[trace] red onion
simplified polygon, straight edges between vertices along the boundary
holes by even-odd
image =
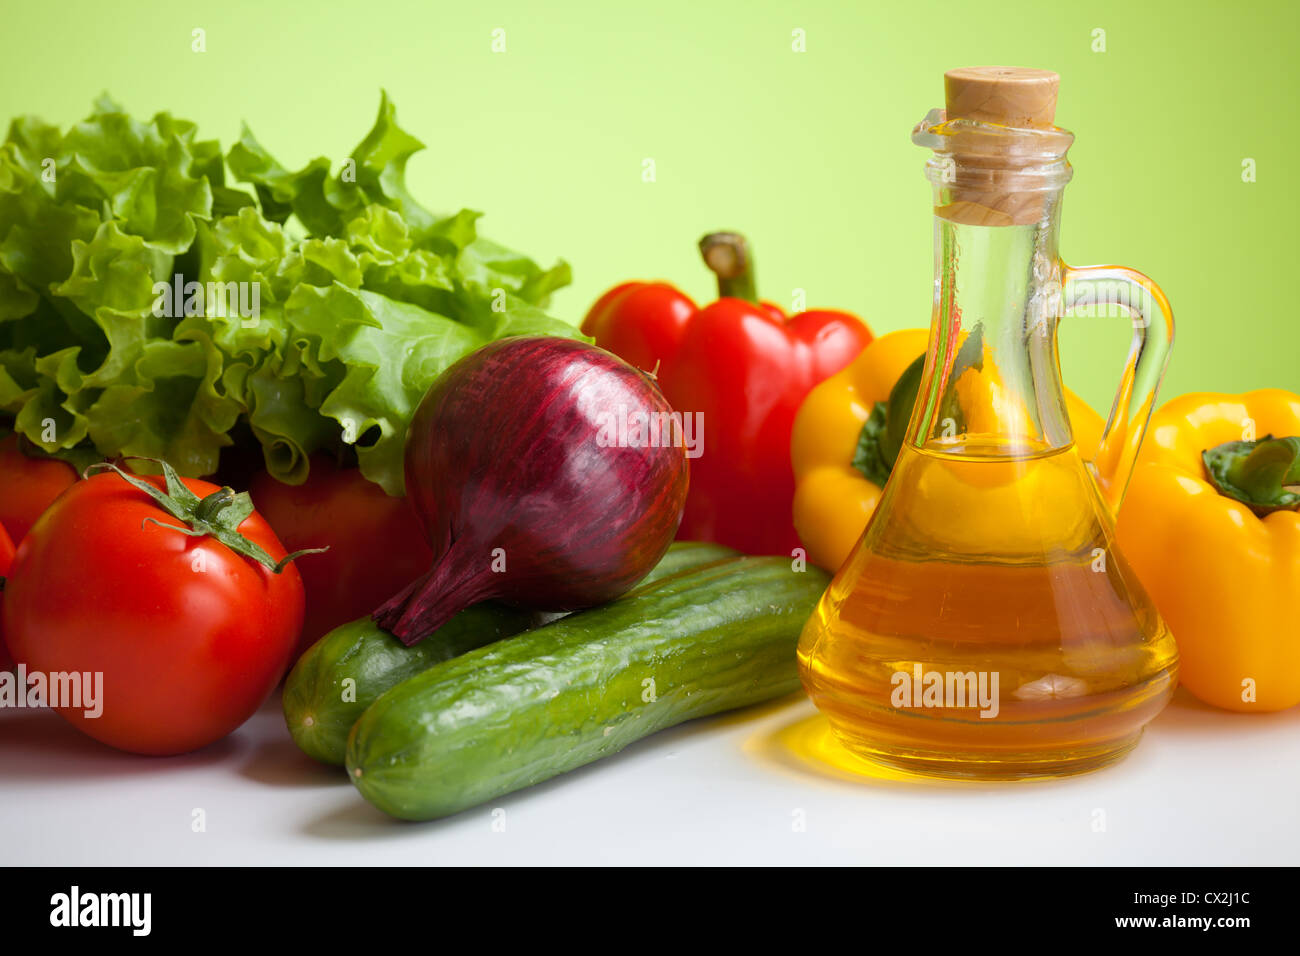
[[[375,611],[374,621],[410,646],[468,606],[488,598],[535,610],[575,610],[612,600],[636,584],[665,554],[680,522],[688,484],[685,449],[670,407],[651,378],[605,350],[557,337],[513,337],[491,343],[450,366],[425,396],[410,426],[405,451],[405,486],[435,554],[433,569]]]

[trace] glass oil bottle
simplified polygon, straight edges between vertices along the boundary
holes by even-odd
[[[1102,767],[1127,753],[1173,692],[1178,657],[1171,635],[1116,546],[1113,519],[1155,398],[1172,339],[1172,313],[1159,289],[1143,275],[1121,267],[1068,268],[1057,256],[1061,194],[1072,173],[1065,154],[1074,137],[1053,124],[1058,77],[1048,71],[984,67],[946,73],[947,110],[934,110],[914,129],[913,142],[935,151],[926,168],[935,193],[935,294],[926,364],[906,439],[869,525],[806,626],[798,648],[802,682],[842,743],[867,759],[927,775],[999,779],[1066,775]],[[1060,318],[1100,317],[1110,312],[1130,319],[1134,335],[1117,397],[1095,460],[1085,461],[1075,447],[1062,391],[1056,333]]]

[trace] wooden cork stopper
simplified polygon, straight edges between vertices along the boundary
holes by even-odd
[[[1013,129],[1053,130],[1060,75],[1052,71],[1015,67],[985,66],[955,69],[945,73],[946,121],[964,120]],[[1015,225],[1035,222],[1044,212],[1043,196],[1015,188],[1019,161],[1008,153],[987,153],[985,144],[964,141],[960,136],[952,143],[957,162],[968,162],[979,169],[983,178],[952,189],[949,203],[936,211],[951,221],[982,225]]]
[[[1016,67],[984,66],[954,69],[945,73],[946,116],[948,120],[967,119],[983,123],[1019,128],[1047,129],[1053,127],[1060,75],[1051,71]]]

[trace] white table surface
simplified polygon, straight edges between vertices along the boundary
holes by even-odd
[[[120,865],[174,864],[403,864],[690,863],[1011,864],[1294,864],[1300,861],[1300,707],[1277,715],[1234,715],[1207,709],[1181,691],[1129,758],[1098,773],[1063,780],[999,785],[928,782],[833,767],[814,756],[829,745],[824,724],[809,703],[798,698],[680,727],[641,742],[608,760],[445,820],[416,825],[390,819],[360,799],[341,769],[319,766],[297,752],[281,722],[278,693],[238,733],[198,753],[178,758],[144,758],[118,753],[79,734],[50,711],[0,710],[0,864]],[[203,809],[207,829],[193,832],[194,809]]]

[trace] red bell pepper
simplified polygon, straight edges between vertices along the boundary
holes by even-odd
[[[609,290],[592,306],[581,328],[601,345],[638,367],[656,374],[667,401],[684,416],[697,414],[704,436],[699,456],[691,459],[690,489],[678,537],[714,541],[753,554],[789,554],[800,545],[791,518],[794,484],[789,448],[794,415],[811,388],[850,363],[873,338],[863,321],[848,312],[817,310],[787,316],[778,305],[757,299],[751,256],[743,238],[730,232],[707,235],[699,244],[707,266],[718,276],[719,300],[701,309],[691,299],[667,283],[628,282]]]

